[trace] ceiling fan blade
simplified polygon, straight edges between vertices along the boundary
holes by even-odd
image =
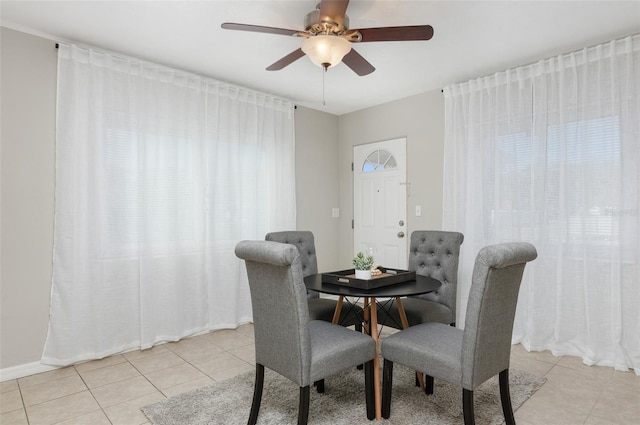
[[[273,71],[280,70],[292,63],[305,55],[305,54],[300,48],[296,50],[285,56],[265,69],[269,71]]]
[[[362,36],[361,42],[394,41],[430,40],[433,37],[434,31],[430,25],[419,25],[415,26],[384,27],[378,28],[368,28],[353,30],[349,30],[349,32],[355,31],[359,32]]]
[[[369,74],[376,70],[372,65],[363,57],[352,48],[348,54],[341,61],[360,76],[364,76]]]
[[[322,0],[320,4],[319,11],[319,18],[320,22],[326,21],[333,22],[339,25],[343,25],[344,17],[350,0]]]
[[[301,31],[296,30],[286,29],[271,27],[254,25],[237,23],[224,23],[220,25],[224,29],[244,31],[265,33],[283,35],[287,35],[292,36],[297,34]]]

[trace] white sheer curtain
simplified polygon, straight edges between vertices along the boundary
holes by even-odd
[[[519,300],[513,338],[530,350],[550,350],[555,354],[580,356],[586,364],[610,365],[622,371],[632,367],[640,375],[640,133],[640,34],[457,85],[445,88],[446,117],[444,227],[465,233],[460,270],[459,323],[463,323],[474,257],[482,246],[507,241],[530,241],[538,248],[539,258],[527,266]]]
[[[295,186],[293,105],[287,101],[172,69],[71,45],[59,46],[56,163],[56,185],[54,257],[49,331],[42,360],[45,364],[62,365],[102,357],[125,350],[151,347],[157,342],[174,340],[206,330],[232,327],[251,320],[250,298],[243,265],[234,255],[235,244],[241,239],[262,239],[267,231],[295,228]]]

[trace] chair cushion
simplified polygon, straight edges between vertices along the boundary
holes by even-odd
[[[428,322],[434,322],[446,324],[450,324],[455,322],[455,314],[450,308],[443,304],[436,302],[419,298],[408,297],[402,299],[403,306],[410,326]],[[378,316],[379,322],[398,329],[402,329],[398,308],[395,303],[390,307],[388,312],[382,311],[381,307],[378,310]]]
[[[308,326],[311,342],[311,382],[326,378],[347,368],[372,360],[376,354],[376,348],[374,340],[370,336],[336,325],[324,321],[314,320],[309,322]]]
[[[423,323],[398,332],[386,338],[381,341],[381,356],[387,360],[408,366],[413,369],[427,372],[430,376],[460,385],[462,380],[461,358],[462,354],[463,330],[440,323]]]

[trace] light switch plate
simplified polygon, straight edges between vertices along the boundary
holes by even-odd
[[[334,218],[338,218],[340,215],[340,209],[338,208],[333,208],[332,211],[332,217]]]
[[[421,205],[420,207],[419,205],[415,207],[415,216],[421,216]]]

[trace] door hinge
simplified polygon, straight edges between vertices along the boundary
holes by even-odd
[[[354,164],[352,161],[351,166],[351,171],[354,171]]]
[[[354,220],[353,218],[351,222],[352,228],[353,230],[354,228]]]

